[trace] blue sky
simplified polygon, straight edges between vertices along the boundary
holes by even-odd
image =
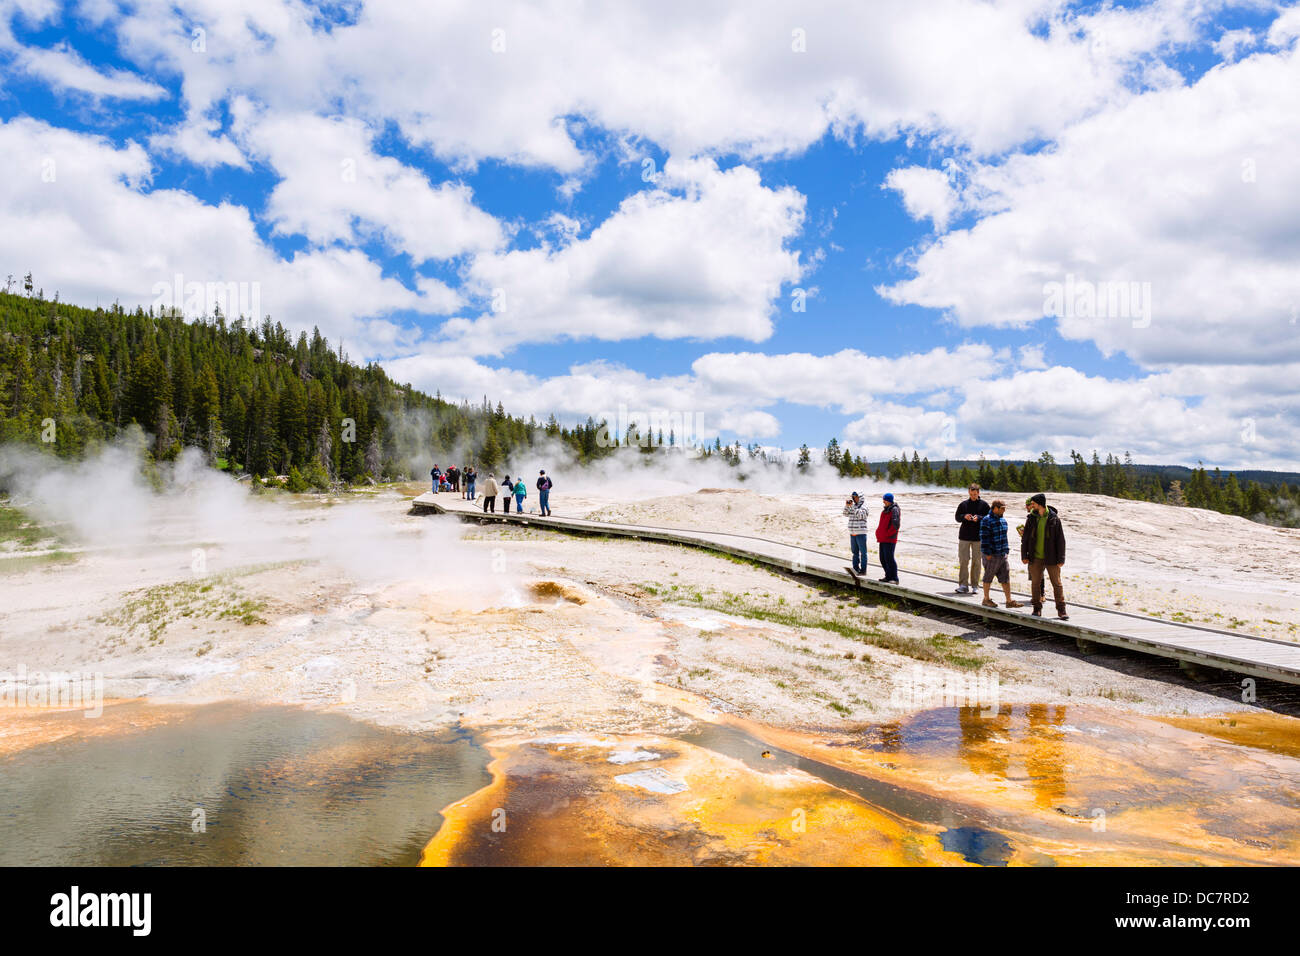
[[[701,415],[707,435],[788,448],[837,438],[873,459],[915,448],[932,458],[1132,451],[1137,460],[1297,468],[1298,374],[1300,118],[1294,5],[1174,0],[1114,4],[941,0],[915,6],[758,3],[739,16],[725,5],[413,4],[370,2],[320,8],[286,0],[21,2],[0,13],[0,148],[13,227],[0,242],[3,268],[71,301],[154,305],[172,277],[255,288],[257,305],[294,330],[317,326],[356,358],[382,360],[396,378],[447,396],[500,400],[516,412],[573,420],[628,409]],[[1082,296],[1060,315],[1047,308],[1049,287],[1067,283]]]

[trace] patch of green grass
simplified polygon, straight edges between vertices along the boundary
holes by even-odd
[[[34,519],[21,510],[12,506],[6,501],[0,504],[0,542],[16,544],[20,548],[32,548],[44,541],[58,540],[57,534],[43,527]]]
[[[164,642],[164,633],[169,624],[184,618],[234,619],[246,625],[266,623],[261,614],[267,608],[264,600],[244,597],[232,578],[279,566],[263,565],[221,575],[158,585],[131,592],[121,607],[100,617],[97,621],[119,629],[117,644],[125,644],[135,638],[145,645],[158,645]],[[199,650],[199,657],[208,650]]]
[[[796,608],[770,596],[757,597],[712,591],[705,593],[696,587],[683,594],[673,594],[674,598],[701,608],[798,629],[816,629],[830,632],[847,639],[883,648],[918,660],[967,669],[981,669],[992,661],[969,642],[943,635],[922,639],[888,633],[876,626],[886,618],[888,612],[878,607],[868,613],[856,605],[813,609],[806,603]],[[811,653],[806,647],[798,649]]]
[[[942,662],[961,669],[979,669],[990,661],[969,642],[945,634],[934,634],[927,642],[940,653]]]
[[[0,558],[0,574],[20,573],[43,565],[66,564],[74,563],[77,559],[77,555],[62,551],[54,551],[49,553],[36,555],[8,557]]]
[[[260,614],[264,611],[267,602],[246,598],[229,606],[220,612],[217,617],[222,619],[231,618],[238,620],[247,626],[267,622]]]
[[[1114,688],[1107,688],[1098,692],[1098,696],[1111,700],[1116,700],[1137,703],[1143,702],[1144,698],[1134,693],[1127,691],[1118,690]]]

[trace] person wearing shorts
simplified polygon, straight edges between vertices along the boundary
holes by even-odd
[[[990,597],[990,587],[995,578],[1001,585],[1005,594],[1007,608],[1024,607],[1021,603],[1013,600],[1010,587],[1009,544],[1007,534],[1007,523],[1004,517],[1005,503],[1000,500],[993,500],[989,513],[980,520],[980,542],[983,571],[982,580],[984,595],[982,605],[988,607],[998,606]]]

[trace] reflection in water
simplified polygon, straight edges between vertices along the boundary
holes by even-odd
[[[343,717],[288,708],[217,705],[182,711],[166,722],[110,735],[78,736],[22,750],[0,761],[0,865],[329,865],[414,865],[424,842],[441,824],[439,809],[488,783],[487,753],[466,733],[431,738],[382,730]]]
[[[1006,778],[1009,766],[1008,751],[998,743],[1007,740],[1010,731],[1013,709],[1011,704],[1002,704],[995,714],[985,715],[987,708],[973,707],[962,707],[958,709],[958,723],[961,733],[958,751],[973,773]]]
[[[1027,709],[1029,727],[1027,752],[1025,758],[1025,767],[1035,794],[1035,803],[1042,808],[1051,808],[1064,799],[1066,792],[1064,733],[1061,728],[1064,723],[1066,708],[1062,705],[1053,707],[1049,716],[1049,708],[1042,704],[1032,704]]]
[[[989,708],[961,707],[956,716],[961,737],[956,750],[974,774],[1014,780],[1016,755],[1021,754],[1026,779],[1034,794],[1034,802],[1038,807],[1051,808],[1061,802],[1067,794],[1066,763],[1063,728],[1067,708],[1063,705],[1031,704],[1020,708],[1024,721],[1016,721],[1016,707],[1004,703],[992,714]],[[1017,730],[1018,722],[1024,725]]]
[[[898,723],[881,724],[877,729],[878,737],[877,748],[883,752],[890,753],[900,753],[903,749],[903,737]]]

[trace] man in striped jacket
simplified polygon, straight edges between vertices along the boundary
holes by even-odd
[[[859,575],[866,573],[868,563],[867,536],[869,530],[868,523],[868,510],[858,492],[853,492],[850,498],[846,500],[843,514],[848,517],[852,556],[852,566],[847,569],[857,583]]]

